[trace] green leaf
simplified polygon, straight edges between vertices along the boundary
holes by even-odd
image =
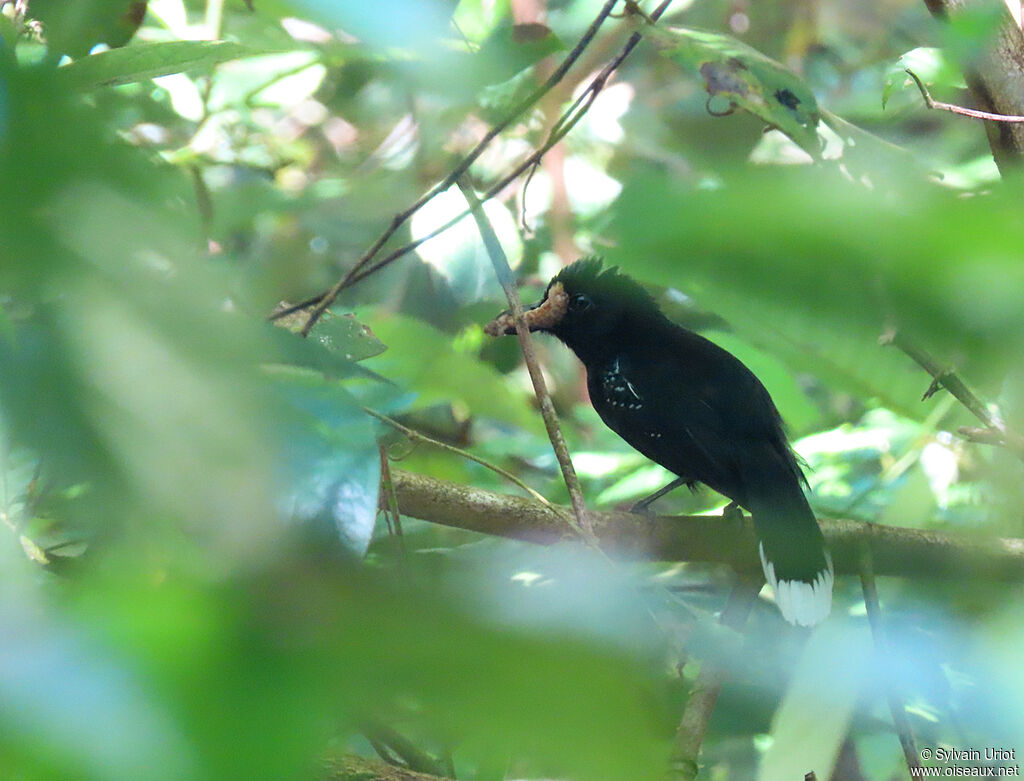
[[[12,21],[5,15],[0,13],[0,39],[5,47],[9,50],[13,50],[17,42],[19,35],[18,29]]]
[[[783,132],[815,159],[820,157],[820,144],[817,133],[819,114],[816,100],[810,88],[798,77],[780,64],[732,37],[688,28],[645,26],[640,29],[665,56],[701,77],[710,96],[709,110],[727,112],[736,106],[752,113]],[[721,99],[724,105],[715,109],[715,99]]]
[[[419,394],[416,405],[458,402],[472,415],[481,415],[540,434],[543,430],[540,417],[528,404],[526,395],[512,391],[504,378],[489,365],[481,361],[475,355],[454,351],[451,337],[420,321],[398,315],[371,319],[375,333],[389,346],[388,351],[372,360],[371,367],[382,375]]]
[[[31,592],[0,605],[0,632],[4,637],[4,652],[0,657],[0,697],[5,737],[0,740],[0,751],[5,755],[5,765],[14,777],[52,778],[67,777],[113,778],[119,776],[169,781],[193,776],[195,769],[190,745],[166,709],[154,703],[152,686],[135,670],[129,670],[95,639],[95,632],[83,626],[72,626],[62,617],[39,610]],[[45,744],[46,762],[25,761],[37,772],[23,773],[8,766],[14,747],[15,767],[19,766],[17,748],[23,748],[28,756]],[[15,562],[4,560],[5,572]],[[59,766],[67,773],[53,772]]]
[[[194,69],[208,68],[219,63],[261,53],[237,43],[225,41],[172,41],[170,42],[145,43],[123,48],[109,50],[82,57],[59,68],[58,73],[65,83],[72,88],[86,90],[99,87],[131,83]]]
[[[564,43],[545,25],[534,23],[528,24],[501,25],[485,40],[476,53],[484,72],[489,80],[482,83],[496,83],[505,81],[545,57],[566,48]]]
[[[351,314],[337,315],[327,310],[319,319],[307,340],[320,345],[333,355],[340,356],[347,362],[364,360],[384,352],[387,348],[385,344],[379,340],[368,326],[360,322]],[[299,334],[307,322],[309,314],[305,311],[299,311],[274,320],[274,324],[294,334]]]
[[[384,0],[374,5],[372,14],[363,0],[292,0],[288,2],[269,0],[260,7],[279,8],[294,15],[296,11],[307,18],[317,21],[330,28],[340,28],[371,46],[386,48],[391,47],[419,50],[433,47],[438,40],[450,34],[449,22],[453,7],[443,0]]]

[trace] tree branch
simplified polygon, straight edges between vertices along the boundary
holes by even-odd
[[[441,781],[442,777],[395,766],[379,761],[352,754],[336,754],[324,758],[323,763],[324,771],[320,776],[323,781]]]
[[[860,545],[868,544],[876,574],[921,578],[970,578],[989,581],[1024,581],[1024,539],[1000,538],[883,526],[847,520],[820,520],[820,524],[831,551],[837,574],[860,575]],[[590,510],[589,517],[602,550],[615,558],[724,563],[740,573],[759,573],[761,569],[752,526],[747,518],[742,525],[726,522],[717,516],[663,516],[651,518],[626,512]],[[565,539],[565,521],[529,498],[510,496],[394,469],[392,477],[402,514],[451,527],[542,544],[555,544]]]
[[[445,777],[446,773],[439,763],[407,738],[386,724],[375,722],[370,722],[362,725],[361,730],[368,739],[382,744],[392,751],[407,765],[408,769],[421,773],[426,773],[434,776]]]

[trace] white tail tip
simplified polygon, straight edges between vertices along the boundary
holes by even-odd
[[[822,622],[829,614],[831,609],[834,578],[834,570],[831,558],[826,551],[827,568],[818,572],[814,581],[785,580],[779,581],[775,574],[774,564],[766,559],[763,543],[758,546],[764,573],[767,581],[774,591],[776,602],[783,617],[791,624],[810,627]]]

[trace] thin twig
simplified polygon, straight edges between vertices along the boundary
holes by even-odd
[[[372,260],[387,241],[413,214],[434,197],[450,188],[469,168],[496,137],[545,94],[557,85],[591,42],[601,26],[619,0],[606,0],[605,4],[569,54],[547,79],[514,107],[503,119],[491,127],[481,140],[449,173],[443,180],[429,190],[408,208],[395,216],[389,225],[351,269],[346,272],[317,303],[302,331],[303,335],[307,335],[316,322],[356,275]]]
[[[366,407],[361,407],[365,413],[392,427],[413,441],[424,443],[452,453],[477,463],[514,483],[547,508],[559,514],[555,507],[542,495],[511,473],[467,451],[432,438],[402,424],[395,419]]]
[[[973,118],[1008,123],[1024,123],[1024,116],[1000,114],[973,109],[934,100],[920,78],[910,69],[904,71],[910,76],[917,86],[926,104],[929,109],[942,110]]]
[[[205,253],[210,251],[210,244],[211,230],[214,218],[213,201],[202,171],[198,165],[192,163],[188,168],[192,181],[200,223],[201,240],[199,245],[201,252]]]
[[[588,541],[596,545],[581,488],[552,402],[533,345],[529,330],[523,318],[523,310],[513,274],[493,228],[484,213],[482,203],[466,180],[462,177],[457,183],[468,203],[499,281],[506,295],[513,317],[520,345],[539,404],[544,423],[558,462],[572,503],[577,529]]]
[[[882,624],[878,594],[871,551],[866,541],[862,541],[860,548],[860,574],[866,611],[877,650],[882,658],[891,658],[891,654]],[[911,777],[918,778],[922,768],[903,700],[894,681],[888,688],[887,697],[895,728]]]
[[[992,432],[991,440],[1003,445],[1020,458],[1024,460],[1024,438],[1008,429],[1001,416],[990,411],[987,405],[973,392],[967,386],[955,371],[943,367],[925,350],[894,329],[882,335],[879,342],[884,345],[894,345],[924,369],[933,379],[922,399],[928,399],[941,386],[954,396]],[[971,438],[979,442],[976,430],[967,429],[972,432]]]
[[[672,781],[691,781],[696,778],[699,770],[698,758],[711,716],[725,678],[724,671],[709,661],[704,661],[692,688],[675,735],[671,773]],[[738,578],[718,619],[721,624],[737,631],[742,631],[763,583],[762,578],[745,575]]]

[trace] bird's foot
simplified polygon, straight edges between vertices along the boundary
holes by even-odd
[[[654,500],[659,497],[653,496],[649,496],[636,502],[630,506],[629,511],[630,513],[637,514],[653,518],[654,514],[650,507]]]
[[[731,523],[742,523],[744,518],[743,512],[737,503],[731,502],[722,510],[722,515],[723,519]]]

